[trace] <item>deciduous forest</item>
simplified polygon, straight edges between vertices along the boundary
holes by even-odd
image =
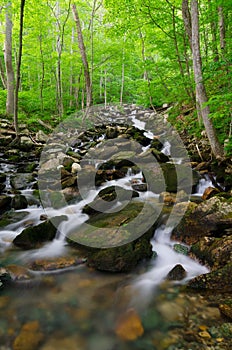
[[[199,138],[204,128],[211,144],[212,152],[219,157],[225,152],[230,154],[232,146],[231,135],[232,124],[231,105],[231,53],[232,47],[231,30],[232,2],[223,0],[202,0],[198,1],[178,0],[126,0],[114,1],[110,0],[76,1],[67,0],[17,1],[2,0],[0,10],[0,74],[0,114],[15,115],[15,126],[17,130],[17,121],[26,120],[30,126],[36,128],[39,120],[55,124],[76,111],[89,105],[117,103],[133,103],[147,107],[156,108],[166,104],[173,106],[169,119],[178,128],[187,130]]]

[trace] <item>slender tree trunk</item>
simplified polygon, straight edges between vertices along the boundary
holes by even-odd
[[[72,9],[74,20],[76,24],[76,26],[78,37],[78,43],[81,56],[84,69],[85,82],[86,88],[86,107],[90,107],[92,103],[92,87],[89,69],[89,66],[87,58],[86,51],[83,38],[80,20],[78,14],[75,4],[72,4]]]
[[[173,5],[172,10],[172,22],[173,28],[174,44],[176,53],[177,61],[179,66],[179,70],[182,78],[183,84],[185,81],[185,74],[181,59],[180,53],[179,50],[178,41],[177,39],[176,24],[175,9]],[[193,95],[193,94],[190,87],[189,86],[185,84],[184,86],[185,86],[184,88],[189,98],[192,99]]]
[[[222,147],[219,142],[213,125],[209,115],[210,115],[210,110],[207,104],[208,100],[205,87],[203,80],[202,69],[202,63],[200,49],[199,26],[199,19],[198,0],[191,0],[191,12],[192,34],[192,42],[193,64],[194,74],[196,89],[196,93],[201,111],[203,121],[205,128],[211,147],[213,153],[215,157],[223,157],[223,151]]]
[[[219,61],[219,56],[217,44],[217,34],[216,36],[217,30],[217,25],[213,17],[212,4],[212,0],[208,0],[209,11],[210,15],[209,22],[210,20],[210,26],[212,38],[212,48],[214,61],[217,62]]]
[[[6,85],[7,93],[6,110],[6,114],[9,115],[14,115],[14,72],[12,60],[12,30],[13,26],[11,16],[12,5],[10,1],[7,5],[6,10],[6,23],[5,44],[5,55],[4,55],[6,70]]]
[[[225,25],[224,14],[223,7],[221,6],[218,7],[219,20],[219,24],[220,42],[220,47],[222,55],[223,56],[225,52],[226,47],[225,32]]]
[[[42,113],[44,109],[43,96],[44,83],[45,77],[45,67],[44,58],[42,42],[42,34],[40,34],[39,37],[39,45],[40,49],[41,63],[42,75],[39,83],[40,85],[40,96],[41,108]]]
[[[185,30],[187,34],[189,41],[190,49],[192,49],[192,32],[191,15],[189,9],[189,0],[183,0],[182,3],[182,14]]]
[[[18,117],[18,96],[20,84],[20,80],[21,78],[20,73],[21,67],[22,51],[23,47],[22,43],[23,39],[23,30],[24,12],[25,0],[21,0],[20,13],[20,23],[19,42],[19,47],[18,58],[17,67],[16,80],[15,95],[14,114],[14,125],[16,133],[16,139],[19,140],[19,136]]]
[[[0,57],[0,75],[2,83],[3,89],[7,89],[7,79],[5,75],[4,64],[3,65],[2,61]]]
[[[105,108],[107,105],[107,71],[105,68],[104,73],[104,96]]]

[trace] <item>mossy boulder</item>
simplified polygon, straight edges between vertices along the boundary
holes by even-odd
[[[12,208],[16,209],[17,210],[23,209],[27,208],[28,204],[26,197],[23,195],[18,194],[14,196],[12,200]]]
[[[57,229],[57,228],[62,221],[67,220],[67,218],[64,214],[60,216],[54,217],[36,226],[32,226],[25,229],[13,240],[13,244],[18,247],[22,249],[32,249],[40,247],[44,242],[50,241],[54,239],[56,235]]]
[[[90,218],[82,226],[72,230],[67,237],[68,242],[84,249],[87,253],[87,261],[88,265],[100,270],[109,271],[128,271],[134,268],[140,260],[152,258],[152,248],[150,240],[154,233],[154,230],[161,208],[156,207],[133,200],[124,208],[120,209],[116,212],[110,213],[99,213]]]
[[[12,198],[10,196],[4,195],[0,195],[0,214],[4,213],[5,212],[11,208],[11,204]]]
[[[228,263],[226,262],[232,261],[232,235],[231,235],[220,238],[210,237],[204,237],[198,242],[191,246],[191,251],[190,249],[191,254],[195,256],[199,260],[203,263],[208,265],[214,270],[222,267]]]
[[[232,292],[232,278],[231,280],[232,272],[232,263],[230,262],[220,269],[210,272],[211,273],[201,275],[196,277],[189,281],[187,286],[192,289],[209,290],[215,292],[215,291],[226,292]]]
[[[86,205],[83,209],[83,212],[89,215],[95,214],[101,212],[105,212],[106,210],[110,210],[116,203],[118,201],[131,200],[131,198],[139,197],[139,196],[138,192],[132,190],[128,190],[123,188],[119,186],[111,186],[105,188],[99,192],[99,193],[91,203]]]
[[[232,203],[224,198],[220,197],[213,197],[208,200],[203,202],[198,205],[192,206],[192,210],[189,210],[184,216],[179,224],[175,227],[173,231],[172,238],[189,244],[194,244],[198,242],[202,237],[207,237],[207,236],[220,238],[225,234],[226,230],[230,229],[232,225]]]

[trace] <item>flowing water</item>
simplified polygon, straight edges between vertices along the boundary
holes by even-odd
[[[178,284],[182,284],[192,277],[207,272],[206,268],[188,257],[174,251],[173,246],[176,242],[171,241],[170,237],[172,228],[161,226],[154,232],[154,237],[152,241],[153,248],[158,256],[129,274],[117,274],[103,273],[91,270],[84,265],[65,269],[46,272],[42,271],[31,271],[30,280],[19,281],[11,287],[1,291],[0,302],[1,328],[0,335],[1,343],[11,348],[13,340],[20,332],[21,328],[32,321],[38,321],[43,340],[37,348],[43,350],[48,350],[58,348],[65,349],[96,350],[131,349],[131,343],[117,336],[117,325],[124,312],[131,309],[136,310],[145,325],[148,310],[154,310],[155,325],[151,330],[147,330],[140,339],[133,341],[133,349],[157,349],[152,344],[152,338],[161,339],[166,336],[166,328],[171,323],[154,304],[160,293],[159,289],[169,271],[177,264],[181,264],[187,272],[187,277]],[[2,261],[4,265],[14,264],[27,267],[33,260],[67,256],[75,256],[75,250],[67,245],[63,235],[57,236],[55,240],[39,249],[23,252],[17,249],[12,249],[11,242],[22,230],[28,222],[38,225],[40,216],[44,213],[44,209],[34,205],[29,208],[17,212],[28,214],[16,223],[7,226],[0,231],[0,238]],[[103,185],[98,191],[92,191],[86,199],[61,209],[46,209],[46,215],[51,216],[64,214],[68,216],[68,221],[62,224],[70,228],[74,219],[79,218],[81,224],[89,217],[81,212],[83,206],[93,200],[98,192],[107,186]],[[141,174],[134,175],[129,171],[124,179],[110,181],[107,185],[118,185],[126,189],[130,189],[132,180],[140,181]],[[150,192],[140,194],[141,200],[147,199],[158,201],[158,195]],[[173,282],[169,282],[169,288],[177,288]],[[30,191],[23,194],[31,195]],[[62,227],[62,232],[66,227]],[[169,296],[174,292],[169,292]]]
[[[173,339],[172,331],[184,325],[186,309],[191,309],[192,299],[179,291],[180,286],[193,277],[208,272],[207,268],[187,256],[176,252],[173,248],[176,243],[170,239],[172,228],[162,225],[155,230],[152,242],[154,257],[147,263],[143,263],[131,273],[121,273],[115,274],[99,272],[89,268],[82,264],[78,266],[59,270],[41,271],[26,270],[30,277],[17,282],[2,290],[0,296],[0,350],[18,349],[14,341],[20,335],[25,337],[25,345],[31,342],[32,346],[24,349],[52,350],[54,349],[69,350],[129,350],[134,349],[147,350],[151,349],[156,350],[169,349],[164,340]],[[88,216],[82,213],[82,209],[86,204],[91,202],[100,191],[107,186],[118,185],[125,189],[132,189],[131,185],[134,180],[142,182],[142,173],[134,174],[130,170],[124,179],[109,181],[98,189],[90,191],[85,199],[60,209],[46,208],[46,213],[43,208],[34,204],[27,209],[18,211],[23,216],[15,223],[0,229],[0,241],[1,265],[15,265],[28,268],[33,260],[62,257],[75,257],[76,251],[66,243],[65,236],[59,232],[67,233],[73,225],[77,226],[77,216],[80,225],[87,220]],[[29,223],[35,225],[41,222],[40,218],[44,213],[50,217],[64,214],[68,216],[68,221],[63,222],[55,239],[41,248],[24,252],[13,247],[11,242]],[[176,264],[181,264],[186,271],[186,277],[180,281],[166,281],[167,274]],[[158,194],[147,191],[140,193],[140,200],[158,201]],[[144,129],[146,124],[131,117],[137,127]],[[170,155],[170,145],[167,141],[162,150],[166,155]],[[33,197],[33,191],[28,189],[21,192],[28,197]],[[140,319],[143,330],[138,330],[139,326],[131,326]],[[35,320],[38,327],[34,333],[30,328]],[[202,193],[202,187],[206,184],[200,183],[197,193]],[[128,312],[132,312],[129,325],[126,316]],[[120,332],[120,325],[125,325],[125,333]],[[24,332],[26,326],[30,331]],[[147,135],[152,136],[149,130]],[[9,171],[13,169],[4,169]]]

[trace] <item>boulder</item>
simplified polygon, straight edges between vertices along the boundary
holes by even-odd
[[[68,242],[84,249],[87,253],[87,261],[88,265],[100,270],[109,271],[128,271],[134,268],[140,260],[152,258],[152,248],[150,240],[154,233],[154,229],[156,220],[160,213],[159,208],[155,208],[147,203],[145,208],[143,203],[132,200],[125,208],[113,213],[99,213],[87,220],[85,224],[70,231],[67,237]]]
[[[203,237],[209,236],[212,237],[222,237],[227,229],[231,228],[232,224],[232,205],[231,201],[226,199],[222,197],[213,197],[208,200],[201,203],[199,205],[191,206],[184,216],[181,221],[174,229],[172,234],[172,238],[176,240],[184,242],[188,244],[192,244],[196,243]]]
[[[32,184],[32,183],[35,179],[33,174],[27,173],[17,173],[17,174],[12,176],[10,180],[10,183],[13,189],[17,190],[21,190],[26,188],[27,186]]]
[[[16,209],[17,210],[23,209],[27,208],[28,204],[26,197],[23,195],[18,194],[14,196],[12,200],[12,208]]]
[[[214,270],[222,267],[228,263],[226,262],[232,261],[232,234],[228,235],[230,236],[225,236],[221,238],[209,237],[204,237],[199,241],[191,246],[190,252],[193,255],[204,264],[206,264]]]
[[[91,203],[86,205],[83,209],[83,212],[89,215],[95,214],[99,212],[105,212],[106,210],[110,210],[116,203],[117,199],[121,202],[125,200],[129,201],[132,198],[139,197],[139,194],[135,191],[131,190],[127,190],[119,186],[110,186],[100,191],[99,193]]]
[[[39,224],[40,225],[28,227],[25,229],[18,235],[16,237],[13,241],[13,244],[18,247],[24,249],[31,249],[38,248],[42,243],[53,240],[56,236],[57,228],[62,221],[67,220],[67,218],[65,215],[54,217],[46,221]]]
[[[231,280],[232,272],[232,263],[230,262],[220,269],[210,272],[211,273],[201,275],[194,278],[188,282],[187,286],[192,289],[206,290],[210,290],[213,292],[226,292],[231,293],[232,291],[232,278]]]
[[[10,196],[4,195],[0,195],[0,214],[4,213],[5,212],[11,208],[11,204],[12,198]]]

